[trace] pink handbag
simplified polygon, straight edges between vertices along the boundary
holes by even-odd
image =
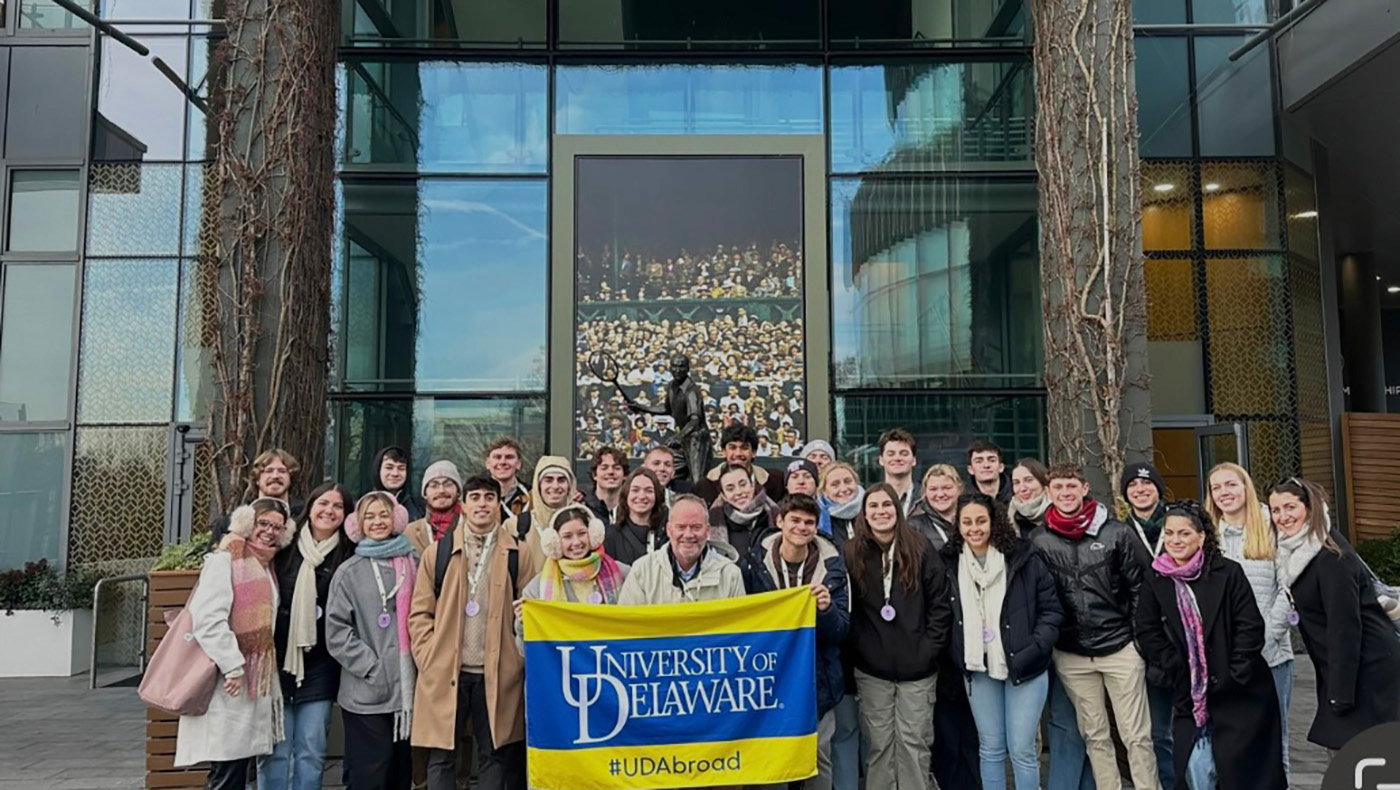
[[[194,637],[192,616],[187,605],[176,612],[166,612],[166,619],[169,630],[161,640],[148,664],[138,690],[139,698],[150,706],[181,716],[200,716],[207,711],[217,684],[218,669]]]

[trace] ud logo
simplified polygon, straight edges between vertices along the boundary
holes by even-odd
[[[1091,551],[1104,551],[1104,544],[1096,541],[1089,547]]]
[[[626,724],[629,715],[627,688],[621,680],[603,670],[605,645],[592,645],[594,671],[586,674],[571,674],[571,655],[575,648],[571,646],[555,646],[561,657],[561,687],[565,701],[578,711],[578,737],[574,739],[573,744],[589,744],[605,742],[617,736]],[[590,726],[590,710],[602,700],[606,685],[617,698],[616,718],[607,734],[595,737]]]

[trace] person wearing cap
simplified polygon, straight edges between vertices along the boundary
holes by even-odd
[[[463,522],[462,505],[460,499],[462,478],[455,464],[448,460],[440,460],[431,464],[425,471],[421,489],[427,508],[425,516],[410,523],[405,534],[417,553],[421,555],[434,543],[443,536],[457,529]]]
[[[542,600],[559,602],[613,605],[617,603],[622,586],[630,570],[630,565],[619,562],[602,549],[607,528],[592,512],[582,505],[574,504],[559,509],[553,516],[549,525],[540,530],[540,540],[546,559],[541,571],[525,588],[515,607],[517,649],[524,655],[524,644],[520,602],[524,600]]]
[[[1162,554],[1164,545],[1163,525],[1168,507],[1165,500],[1166,486],[1158,470],[1150,463],[1137,462],[1126,466],[1120,482],[1120,493],[1129,505],[1127,522],[1142,543],[1151,560]],[[1173,756],[1173,724],[1172,689],[1155,676],[1149,676],[1147,683],[1147,693],[1151,720],[1152,738],[1159,779],[1164,788],[1172,787],[1175,771]]]
[[[374,480],[373,490],[383,491],[393,494],[397,502],[408,511],[410,522],[425,518],[426,506],[422,499],[412,494],[410,484],[412,476],[408,451],[398,446],[389,446],[382,449],[376,454],[371,467]]]
[[[428,749],[427,790],[457,790],[456,750],[464,748],[468,732],[476,743],[479,790],[521,790],[525,787],[524,750],[523,658],[513,646],[515,638],[513,604],[538,568],[512,529],[499,523],[499,486],[490,475],[471,476],[463,485],[464,527],[443,538],[451,541],[445,569],[439,575],[438,564],[445,550],[435,547],[422,556],[409,616],[409,633],[418,670],[411,739],[414,746]]]
[[[788,463],[784,473],[783,484],[786,496],[800,494],[814,498],[817,494],[820,472],[815,462],[807,459],[798,459]]]
[[[342,668],[337,700],[343,712],[346,769],[356,786],[404,790],[410,786],[411,771],[409,742],[417,671],[410,649],[408,617],[418,575],[414,548],[405,535],[409,514],[390,492],[373,491],[363,496],[345,523],[345,533],[355,544],[355,554],[338,569],[331,584],[325,615],[327,648]]]
[[[809,439],[806,444],[802,445],[802,452],[797,454],[799,458],[804,458],[817,465],[817,471],[826,471],[827,465],[836,460],[836,449],[832,447],[830,442],[824,439]]]
[[[531,507],[518,515],[507,520],[504,525],[523,543],[523,548],[532,558],[534,567],[542,568],[546,558],[540,543],[539,530],[547,526],[558,509],[575,501],[577,491],[573,469],[568,459],[560,456],[542,456],[535,467],[530,495]]]

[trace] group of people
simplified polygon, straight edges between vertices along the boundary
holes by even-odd
[[[684,249],[666,258],[625,249],[619,257],[606,244],[595,259],[580,248],[576,256],[576,271],[579,282],[580,301],[585,303],[759,297],[799,297],[802,266],[801,245],[774,241],[764,253],[756,242],[744,246],[718,244],[712,252],[691,253]]]
[[[1111,725],[1125,748],[1134,788],[1287,788],[1287,720],[1293,676],[1292,630],[1298,630],[1317,674],[1317,710],[1307,738],[1333,751],[1372,725],[1400,720],[1400,643],[1360,558],[1331,523],[1324,491],[1311,481],[1290,477],[1261,493],[1245,469],[1229,463],[1208,470],[1208,501],[1170,501],[1161,475],[1148,463],[1128,466],[1116,493],[1127,503],[1124,517],[1093,495],[1079,466],[1024,458],[1008,465],[990,441],[971,444],[965,469],[935,463],[917,479],[918,443],[908,431],[893,428],[879,438],[880,479],[867,485],[825,440],[811,441],[779,476],[754,464],[758,442],[752,427],[735,423],[721,433],[722,460],[693,486],[675,476],[671,451],[654,447],[634,469],[626,452],[607,446],[594,455],[583,485],[566,457],[543,456],[524,485],[519,444],[501,438],[481,460],[488,472],[464,478],[450,459],[431,463],[416,486],[401,447],[379,453],[375,489],[356,499],[334,482],[312,491],[304,508],[287,497],[296,460],[274,449],[254,463],[257,498],[234,512],[190,602],[197,638],[223,675],[207,714],[180,718],[177,766],[211,760],[210,788],[244,788],[253,757],[261,790],[320,787],[332,699],[343,709],[349,787],[455,789],[472,742],[479,788],[524,790],[523,599],[604,605],[681,604],[797,587],[810,588],[816,607],[817,774],[813,788],[909,790],[1042,787],[1038,737],[1044,717],[1049,790],[1122,787]]]
[[[640,320],[625,316],[579,320],[576,354],[578,460],[591,460],[604,445],[618,449],[637,460],[656,447],[667,447],[676,429],[669,417],[631,414],[616,386],[597,377],[588,364],[591,350],[607,349],[617,362],[619,383],[643,405],[656,404],[670,379],[666,349],[687,348],[700,379],[711,436],[718,436],[725,428],[738,422],[753,428],[758,436],[757,454],[761,457],[797,457],[807,432],[803,381],[802,319],[758,320],[741,307],[709,319],[687,318]]]

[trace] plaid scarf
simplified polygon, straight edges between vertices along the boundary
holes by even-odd
[[[615,604],[622,582],[622,573],[615,560],[597,549],[584,558],[576,560],[548,558],[541,573],[541,600],[567,601],[564,580],[581,584],[591,582],[596,585],[597,591],[601,594],[603,603]]]
[[[427,514],[427,520],[430,526],[434,541],[440,539],[457,525],[462,511],[461,502],[456,502],[449,511],[441,512],[429,510]]]
[[[1208,673],[1202,617],[1195,597],[1186,583],[1200,578],[1204,565],[1205,550],[1199,550],[1185,565],[1179,565],[1166,553],[1157,556],[1151,565],[1161,576],[1173,579],[1177,606],[1180,613],[1186,641],[1190,672],[1190,694],[1192,699],[1193,717],[1198,730],[1206,725],[1207,718],[1206,697]]]
[[[262,697],[272,692],[278,669],[273,631],[275,610],[274,591],[267,568],[278,550],[275,546],[261,546],[230,532],[221,542],[219,549],[231,555],[233,598],[229,622],[245,661],[244,687],[248,698]]]

